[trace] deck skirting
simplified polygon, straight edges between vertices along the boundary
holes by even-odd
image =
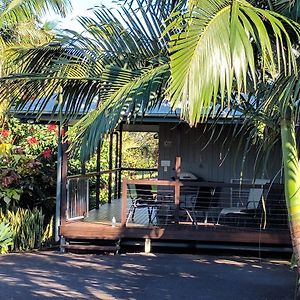
[[[169,240],[178,241],[212,242],[215,243],[237,243],[250,244],[271,245],[290,246],[291,242],[290,235],[288,230],[261,230],[246,228],[241,229],[222,226],[201,226],[196,230],[192,230],[188,228],[176,228],[171,226],[166,228],[150,227],[146,228],[138,227],[123,227],[119,226],[113,227],[108,225],[78,221],[76,222],[68,222],[60,227],[60,233],[64,238],[69,239],[96,240],[115,240],[124,238],[139,239]]]

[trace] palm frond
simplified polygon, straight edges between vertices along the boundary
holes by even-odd
[[[0,26],[3,27],[3,26],[8,27],[12,24],[12,25],[32,19],[43,15],[51,10],[60,15],[65,16],[69,12],[71,8],[71,4],[70,0],[14,0],[10,1],[5,1],[5,3],[2,2],[0,17]]]
[[[142,113],[161,101],[169,77],[168,50],[167,52],[168,35],[162,37],[162,33],[166,26],[161,19],[142,6],[133,8],[124,7],[112,15],[110,10],[102,6],[96,9],[93,17],[81,17],[79,20],[85,31],[80,35],[69,31],[68,37],[60,37],[56,44],[33,49],[22,55],[14,73],[2,79],[0,90],[0,97],[9,96],[10,103],[18,109],[34,109],[39,117],[49,101],[53,101],[53,95],[57,95],[61,90],[63,101],[60,105],[65,113],[64,118],[67,120],[88,111],[97,101],[98,109],[85,116],[76,126],[76,145],[82,147],[81,157],[86,160],[96,148],[100,140],[119,123],[124,113],[130,118],[134,118],[138,111]],[[58,101],[53,111],[58,111]]]
[[[299,36],[299,25],[273,12],[253,7],[247,1],[204,0],[196,2],[189,12],[177,20],[177,24],[172,24],[179,32],[172,35],[170,46],[171,62],[171,76],[169,92],[172,104],[182,108],[182,113],[192,125],[207,116],[212,103],[216,106],[217,98],[220,92],[221,105],[225,105],[224,98],[227,93],[228,105],[231,93],[234,89],[240,94],[242,90],[246,91],[247,77],[249,72],[255,83],[257,63],[254,48],[254,43],[259,50],[261,59],[260,66],[264,72],[268,72],[275,77],[282,67],[286,74],[290,74],[296,67],[289,36],[285,28],[290,27]],[[272,51],[274,43],[277,51]],[[270,36],[274,37],[273,44]]]
[[[147,110],[150,110],[158,105],[162,98],[167,81],[169,77],[169,66],[165,64],[158,67],[145,71],[138,76],[134,73],[125,75],[128,76],[128,82],[120,83],[119,89],[104,100],[100,107],[84,116],[72,129],[70,136],[74,137],[75,142],[72,147],[81,149],[81,159],[85,160],[91,157],[92,153],[97,149],[99,142],[103,140],[106,135],[114,130],[115,128],[124,118],[130,120],[139,116],[143,116]]]

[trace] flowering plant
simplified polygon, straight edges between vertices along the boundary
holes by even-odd
[[[0,131],[0,207],[7,209],[19,205],[28,207],[41,206],[42,202],[49,197],[54,198],[55,194],[55,169],[57,138],[57,126],[51,123],[47,126],[27,124],[22,124],[17,120],[13,118],[4,124],[3,128]]]

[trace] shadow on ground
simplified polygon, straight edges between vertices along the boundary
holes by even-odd
[[[295,272],[291,271],[288,262],[280,260],[249,258],[233,256],[229,257],[173,254],[145,255],[138,254],[115,256],[61,254],[57,252],[43,252],[27,254],[12,254],[0,256],[0,299],[104,299],[197,299],[253,299],[288,300],[293,299],[293,290],[295,282]]]

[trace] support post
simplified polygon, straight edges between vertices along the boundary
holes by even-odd
[[[55,222],[55,241],[58,242],[60,238],[59,237],[59,230],[61,214],[61,198],[62,176],[62,144],[61,129],[61,125],[59,122],[58,129],[58,134],[57,161],[57,169],[56,190],[56,201]]]
[[[175,162],[175,169],[176,179],[179,179],[180,178],[181,166],[181,157],[177,156]]]
[[[151,253],[151,239],[150,238],[146,238],[145,241],[145,253]]]
[[[62,185],[61,190],[61,222],[62,224],[66,222],[67,202],[67,184],[68,164],[68,154],[67,156],[68,143],[64,135],[65,134],[61,134],[62,144],[62,167],[61,171],[62,175],[61,182]],[[69,127],[65,126],[64,126],[62,132],[66,133]]]
[[[125,178],[122,183],[122,199],[121,216],[121,225],[122,227],[126,227],[127,208],[127,181]]]
[[[118,161],[119,153],[118,155],[119,147],[119,137],[118,132],[115,132],[114,134],[116,138],[115,151],[115,169],[117,170],[118,166]],[[115,170],[115,175],[114,194],[114,198],[116,199],[118,195],[118,171],[116,171]]]
[[[178,224],[179,222],[179,214],[180,196],[180,180],[179,182],[181,167],[181,157],[176,157],[175,166],[176,179],[175,180],[175,194],[174,198],[175,202],[175,223]]]
[[[112,177],[113,157],[113,134],[110,134],[109,154],[109,166],[108,183],[108,203],[111,203],[112,197]]]
[[[100,205],[100,189],[101,177],[100,173],[101,169],[101,144],[99,140],[97,151],[96,162],[96,174],[97,172],[96,179],[96,209],[99,209]]]
[[[123,126],[121,122],[120,126],[119,139],[119,164],[118,169],[119,167],[118,180],[118,198],[122,197],[121,196],[122,180],[122,144]]]

